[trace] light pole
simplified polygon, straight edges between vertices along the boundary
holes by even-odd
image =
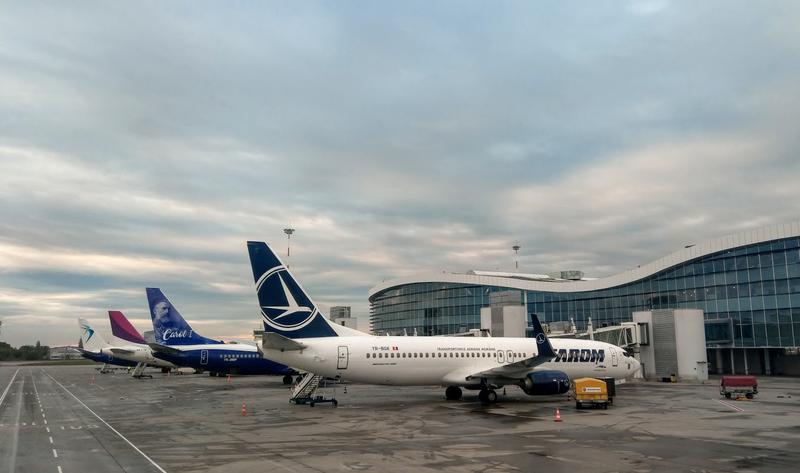
[[[517,241],[512,247],[515,253],[515,270],[518,271],[518,251],[519,251],[521,247]]]
[[[284,228],[283,231],[287,236],[287,258],[291,257],[290,256],[290,242],[291,236],[295,231],[295,229],[291,228]]]

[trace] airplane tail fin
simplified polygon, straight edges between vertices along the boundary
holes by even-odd
[[[147,295],[154,331],[155,339],[157,343],[168,345],[218,344],[223,342],[204,337],[196,333],[166,297],[159,288],[146,288]]]
[[[124,315],[121,311],[108,311],[109,318],[113,336],[122,340],[138,344],[145,344],[146,342],[142,336]]]
[[[103,348],[110,346],[94,329],[88,322],[87,319],[79,318],[78,323],[80,331],[80,344],[84,350],[92,352],[98,352]]]
[[[280,259],[265,242],[248,241],[247,245],[265,331],[276,333],[290,339],[328,337],[343,335],[367,335],[361,332],[332,324],[327,320]]]
[[[537,344],[538,357],[554,358],[556,355],[548,338],[544,331],[542,326],[536,314],[531,314],[533,334]]]

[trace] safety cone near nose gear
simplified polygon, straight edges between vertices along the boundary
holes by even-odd
[[[554,421],[557,422],[562,422],[562,421],[559,408],[556,408]]]
[[[231,382],[231,376],[229,373],[226,378],[226,382],[229,383]]]
[[[247,414],[247,409],[246,404],[244,401],[242,404],[241,412],[241,416],[246,416]]]

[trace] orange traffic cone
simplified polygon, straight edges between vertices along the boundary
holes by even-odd
[[[559,408],[556,408],[554,421],[556,422],[560,422],[562,421]]]
[[[230,383],[231,379],[231,375],[229,373],[226,378],[226,382],[229,383]]]
[[[245,416],[247,415],[247,411],[246,404],[244,401],[242,404],[241,412],[241,416]]]

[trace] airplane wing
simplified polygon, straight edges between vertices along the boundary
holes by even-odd
[[[288,351],[303,350],[308,346],[274,332],[265,332],[262,337],[262,347],[268,349],[276,349],[282,351]]]
[[[113,347],[109,350],[113,353],[119,355],[133,355],[135,352],[132,350],[125,349],[123,348]]]
[[[469,375],[466,380],[483,378],[494,379],[512,379],[517,380],[523,378],[537,366],[552,360],[557,356],[536,315],[531,313],[532,320],[533,332],[537,347],[537,354],[517,362],[504,365]]]

